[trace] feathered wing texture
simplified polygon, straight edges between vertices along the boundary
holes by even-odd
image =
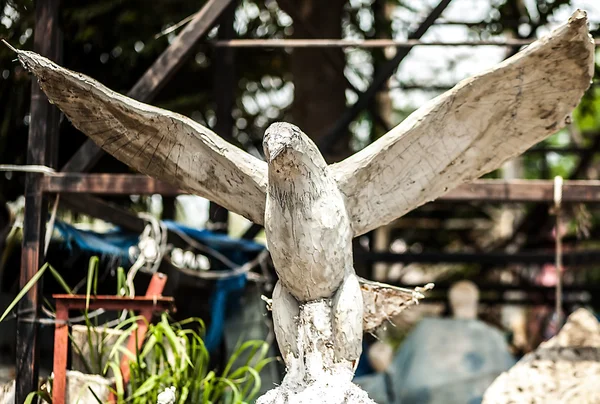
[[[388,223],[415,208],[440,196],[459,185],[500,167],[503,162],[521,153],[564,126],[568,115],[577,105],[593,78],[594,45],[588,33],[586,14],[578,10],[566,24],[491,70],[461,82],[456,87],[426,104],[387,134],[358,153],[331,167],[345,198],[355,237]]]
[[[417,287],[414,289],[407,289],[367,280],[362,278],[358,278],[363,298],[363,332],[373,332],[379,327],[387,321],[391,321],[396,316],[411,306],[419,304],[419,300],[426,298],[424,293],[433,288],[434,284],[428,284],[423,287]]]
[[[74,125],[107,152],[126,164],[142,173],[158,178],[190,192],[207,198],[259,224],[263,224],[266,198],[267,164],[230,144],[203,126],[184,116],[144,104],[112,91],[89,77],[70,71],[35,53],[26,51],[17,51],[20,62],[37,77],[42,89],[52,103],[57,105]]]

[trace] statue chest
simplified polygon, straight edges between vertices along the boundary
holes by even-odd
[[[297,298],[302,301],[314,300],[332,296],[339,286],[345,275],[346,271],[352,268],[351,227],[340,196],[334,195],[327,197],[309,198],[299,207],[299,198],[288,204],[280,204],[278,200],[267,198],[267,206],[265,218],[265,228],[268,246],[278,275],[285,287]]]

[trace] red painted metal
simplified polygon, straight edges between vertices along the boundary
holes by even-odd
[[[68,332],[68,316],[69,310],[81,310],[86,308],[87,297],[83,295],[76,295],[61,294],[52,296],[56,301],[56,316],[54,350],[54,361],[53,366],[54,378],[52,392],[52,404],[65,404],[66,386],[66,371],[69,345]],[[127,310],[139,311],[142,316],[150,321],[154,312],[175,311],[174,301],[173,297],[164,297],[160,296],[167,279],[165,275],[155,274],[152,279],[146,295],[142,297],[94,296],[90,297],[88,309],[93,310],[101,308],[114,311]],[[143,321],[145,327],[141,335],[138,327],[138,340],[142,342],[148,325]],[[132,337],[135,342],[135,336]]]
[[[150,322],[151,322],[153,313],[151,309],[147,308],[141,310],[139,314],[142,318],[137,321],[137,329],[130,337],[128,341],[127,350],[135,354],[137,350],[141,349]],[[155,299],[161,296],[167,281],[167,276],[160,273],[153,274],[153,276],[148,286],[145,297]],[[130,369],[129,365],[130,361],[129,356],[123,355],[120,366],[123,382],[125,384],[129,382],[130,376]],[[116,403],[116,397],[112,391],[109,398],[109,403]]]
[[[54,344],[54,354],[53,363],[54,377],[52,389],[52,401],[56,404],[65,404],[66,382],[66,372],[68,356],[68,307],[65,301],[56,300],[56,318]]]
[[[101,308],[114,311],[121,310],[137,310],[150,309],[156,312],[167,311],[174,311],[174,299],[171,297],[163,297],[155,298],[143,296],[137,296],[132,298],[126,297],[100,295],[91,297],[89,303],[89,309],[93,310]],[[78,295],[56,294],[53,298],[64,303],[70,310],[80,310],[86,308],[86,295]]]

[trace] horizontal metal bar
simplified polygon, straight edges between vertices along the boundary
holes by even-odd
[[[406,84],[399,83],[385,86],[384,89],[388,91],[393,90],[399,90],[410,91],[414,90],[425,91],[437,91],[441,92],[450,90],[461,82],[456,82],[458,83],[450,84],[445,83],[441,84],[420,84],[416,83]],[[599,83],[592,83],[589,88],[600,88]]]
[[[512,299],[507,299],[501,296],[496,298],[480,298],[478,302],[480,306],[497,306],[501,305],[520,306],[527,307],[544,305],[542,306],[554,307],[555,303],[555,298],[551,296],[542,295],[544,296],[536,296],[532,298]],[[597,302],[597,299],[575,297],[575,298],[563,299],[563,305],[584,305]],[[420,300],[420,304],[448,303],[448,297],[446,296],[438,295]]]
[[[159,194],[167,196],[171,196],[188,193],[171,185],[148,176],[136,174],[96,174],[74,173],[61,173],[51,177],[47,176],[43,178],[42,185],[44,191],[50,193],[80,193],[104,195],[142,195]]]
[[[550,286],[532,285],[520,285],[492,284],[487,283],[483,284],[477,284],[480,294],[479,303],[483,305],[489,304],[494,305],[498,304],[525,305],[551,304],[555,302],[555,287]],[[586,303],[586,304],[599,302],[600,296],[600,290],[597,286],[581,285],[564,285],[564,291],[563,302],[569,304]],[[425,298],[420,303],[448,302],[448,292],[452,286],[451,284],[441,283],[436,285],[431,291],[426,292]],[[414,288],[422,285],[409,285],[401,283],[395,283],[395,285],[406,288]]]
[[[140,194],[138,195],[158,194],[169,196],[190,193],[145,175],[127,174],[95,174],[61,173],[56,175],[44,177],[42,183],[43,191],[50,193],[81,193],[119,195]],[[550,180],[476,180],[470,183],[462,185],[440,197],[438,201],[455,202],[479,201],[494,202],[553,202],[554,194],[554,183]],[[563,183],[563,203],[600,203],[600,180],[570,180]]]
[[[503,304],[523,306],[533,306],[541,304],[551,306],[555,304],[555,287],[536,287],[524,286],[504,287],[504,285],[491,285],[489,286],[479,286],[480,295],[479,302],[480,305],[496,305]],[[597,304],[599,300],[597,287],[591,289],[581,286],[574,286],[569,289],[563,297],[563,304]],[[427,293],[426,297],[419,304],[436,303],[448,303],[448,296],[449,286],[438,288],[437,283],[434,290]],[[523,292],[516,296],[509,295],[506,292]],[[411,287],[405,285],[402,287]]]
[[[546,154],[550,153],[563,154],[575,154],[586,153],[590,152],[594,153],[597,151],[581,147],[535,147],[526,151],[525,153],[530,153]]]
[[[128,297],[110,296],[100,295],[102,296],[91,296],[88,303],[86,295],[56,294],[52,297],[69,309],[85,309],[87,307],[94,310],[102,308],[109,310],[133,310],[154,309],[158,311],[174,310],[174,299],[171,297],[156,297],[137,296],[132,298]]]
[[[477,180],[458,187],[438,199],[439,201],[456,202],[480,201],[493,202],[554,202],[554,182],[550,180]],[[571,180],[563,182],[563,203],[600,203],[600,180]]]
[[[429,264],[442,263],[448,264],[469,263],[493,265],[501,266],[508,264],[539,264],[554,263],[555,257],[554,252],[541,252],[537,251],[531,252],[518,252],[514,253],[498,252],[472,253],[457,253],[435,252],[412,253],[368,252],[359,250],[354,253],[354,258],[358,261],[369,262],[392,263],[425,263]],[[600,251],[596,250],[587,251],[565,252],[563,255],[563,261],[564,265],[574,265],[597,264],[600,260]]]
[[[529,284],[520,285],[484,282],[481,283],[475,282],[479,290],[482,297],[488,297],[489,294],[512,292],[535,293],[554,293],[556,287],[550,286],[535,285]],[[576,284],[572,285],[564,285],[564,291],[570,294],[587,292],[596,294],[600,293],[600,287],[596,285],[581,285]],[[425,292],[426,296],[433,293],[439,293],[446,292],[453,286],[451,283],[443,282],[444,283],[435,284],[434,288]],[[392,285],[407,288],[414,288],[422,285],[398,283],[397,282]],[[513,293],[509,298],[515,294]]]
[[[220,47],[243,48],[307,48],[311,47],[330,48],[381,48],[385,47],[406,48],[411,48],[417,46],[485,46],[518,47],[531,44],[535,40],[507,38],[509,39],[497,40],[461,41],[434,41],[381,39],[363,40],[337,39],[245,39],[221,40],[209,42],[213,46]],[[600,39],[595,39],[596,46],[600,45]]]

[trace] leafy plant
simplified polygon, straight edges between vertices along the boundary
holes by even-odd
[[[113,390],[119,404],[156,404],[159,393],[174,386],[178,404],[230,404],[245,403],[250,401],[259,393],[261,385],[260,372],[273,358],[267,358],[268,344],[262,341],[252,340],[239,344],[223,370],[218,373],[209,369],[209,353],[202,338],[205,328],[203,321],[197,318],[190,318],[180,322],[171,322],[167,314],[163,313],[158,324],[150,324],[141,348],[132,353],[125,347],[130,335],[137,335],[138,321],[144,317],[130,316],[111,328],[97,324],[97,317],[88,311],[89,302],[96,291],[98,280],[98,257],[91,257],[88,269],[86,291],[86,309],[82,312],[85,326],[87,350],[77,344],[77,339],[71,334],[72,346],[82,361],[87,373],[100,375],[106,377],[111,369],[114,379]],[[73,293],[59,273],[50,264],[45,264],[33,277],[4,312],[0,320],[4,320],[26,293],[49,271],[67,293]],[[25,403],[32,403],[39,399],[50,402],[51,379],[44,388],[29,395]],[[129,358],[130,381],[126,383],[120,369],[120,363],[124,355]],[[124,271],[119,267],[118,295],[127,293]],[[121,332],[117,338],[109,330]],[[91,391],[98,402],[103,402]]]
[[[259,373],[272,359],[266,357],[268,346],[264,341],[248,341],[238,346],[222,372],[218,374],[209,369],[209,354],[205,346],[200,333],[187,327],[192,326],[202,330],[204,326],[200,319],[190,319],[177,323],[170,322],[167,314],[163,314],[159,323],[150,325],[142,349],[132,356],[129,367],[131,378],[126,399],[125,391],[121,373],[116,362],[112,360],[109,364],[115,375],[115,392],[119,403],[143,404],[156,403],[158,395],[168,387],[175,387],[177,394],[177,403],[239,403],[251,401],[260,389],[261,383]],[[131,355],[118,345],[114,349],[125,355]]]

